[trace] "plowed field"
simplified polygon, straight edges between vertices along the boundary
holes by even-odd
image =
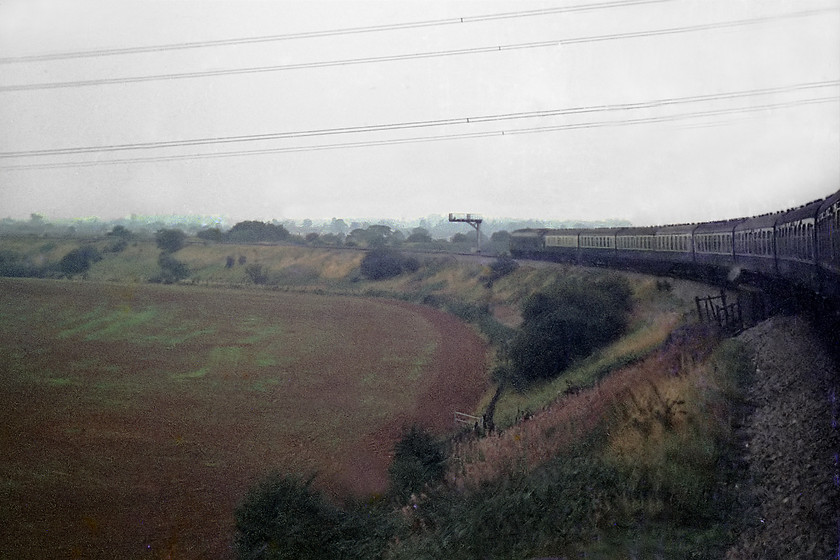
[[[232,558],[233,510],[249,485],[273,468],[305,474],[317,472],[316,484],[333,496],[364,495],[384,491],[391,448],[404,425],[416,421],[440,432],[451,428],[453,410],[472,411],[486,387],[484,344],[470,328],[450,316],[424,307],[383,300],[266,292],[0,279],[0,540],[0,558],[127,558]]]

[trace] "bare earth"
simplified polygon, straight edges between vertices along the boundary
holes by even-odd
[[[311,298],[304,317],[293,295],[166,289],[140,286],[131,289],[132,309],[111,311],[108,292],[127,288],[81,283],[32,282],[0,279],[0,516],[0,559],[232,559],[233,510],[251,484],[272,469],[319,473],[315,482],[332,496],[367,495],[385,490],[392,448],[404,425],[417,422],[441,433],[452,428],[453,410],[473,411],[487,386],[484,343],[467,324],[434,309],[386,300]],[[295,343],[294,325],[302,325],[322,309],[329,322],[343,324],[344,339],[300,340],[309,375],[277,385],[267,384],[283,372],[283,351]],[[107,320],[131,329],[140,337],[178,336],[173,326],[192,324],[198,335],[170,347],[123,340]],[[124,317],[140,321],[148,310],[167,311],[184,315],[168,322],[169,334],[140,323],[131,326]],[[250,315],[260,327],[250,341],[216,317],[239,317],[238,326],[247,325]],[[80,334],[59,335],[67,306],[79,307],[69,315],[77,332],[97,334],[101,339],[89,340]],[[273,341],[271,317],[287,327],[281,348]],[[266,348],[277,349],[267,365],[257,364],[250,354]],[[340,346],[339,356],[325,362],[324,352],[308,352],[319,345]],[[230,343],[239,336],[241,350],[222,355],[217,346]],[[205,324],[215,325],[216,334],[200,335]],[[206,367],[186,362],[204,355]],[[172,372],[184,372],[184,380],[173,380]],[[305,329],[317,337],[317,325]]]

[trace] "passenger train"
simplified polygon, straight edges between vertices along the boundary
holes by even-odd
[[[840,299],[840,190],[824,199],[814,201],[795,209],[757,216],[702,223],[647,227],[580,229],[524,229],[511,232],[510,251],[513,257],[642,269],[664,274],[672,273],[735,281],[747,278],[772,282],[779,281],[834,299]]]

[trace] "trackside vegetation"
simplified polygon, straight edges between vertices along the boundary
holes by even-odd
[[[326,502],[313,506],[307,482],[296,482],[295,492],[276,490],[276,475],[254,488],[237,511],[238,543],[241,558],[303,558],[320,543],[341,540],[337,547],[318,550],[319,558],[356,558],[415,559],[532,558],[550,556],[601,558],[721,558],[731,537],[734,506],[735,455],[731,419],[736,413],[751,368],[742,348],[729,341],[718,348],[715,337],[706,333],[685,331],[688,346],[673,345],[602,388],[598,404],[605,412],[589,427],[578,417],[578,434],[556,449],[542,462],[532,461],[523,450],[495,461],[493,477],[463,476],[463,448],[449,443],[446,454],[447,474],[440,478],[419,465],[438,465],[436,447],[416,429],[407,433],[397,446],[399,460],[411,462],[392,470],[392,492],[387,499],[322,512]],[[265,536],[242,548],[256,521],[252,512],[274,496],[273,508],[259,510],[264,523],[280,541]],[[493,444],[512,448],[525,438],[533,438],[531,445],[541,445],[537,432],[518,430],[507,440],[500,435]],[[313,528],[303,532],[295,523],[278,532],[277,524],[307,511]],[[407,493],[406,474],[413,471],[416,484]],[[346,538],[348,522],[353,528],[353,539]],[[563,406],[573,406],[577,395],[568,398]],[[287,503],[289,495],[302,503]]]
[[[0,253],[0,273],[47,276],[122,283],[158,282],[269,294],[276,291],[397,299],[442,309],[473,325],[489,344],[489,374],[495,382],[474,414],[485,417],[485,428],[450,434],[433,433],[420,426],[407,427],[393,449],[388,488],[382,495],[337,498],[321,493],[319,478],[308,472],[272,472],[251,487],[236,507],[234,545],[238,558],[378,558],[382,559],[587,557],[592,558],[719,558],[731,537],[735,450],[732,427],[751,365],[735,342],[720,343],[714,333],[686,326],[696,288],[692,283],[561,265],[541,266],[522,264],[505,256],[470,261],[452,255],[407,253],[408,243],[429,243],[423,232],[416,232],[400,246],[386,229],[353,230],[339,250],[323,237],[292,243],[286,232],[254,222],[226,233],[214,228],[172,245],[169,232],[144,241],[122,231],[90,244],[102,257],[85,259],[82,273],[65,274],[58,263],[81,245],[41,240],[11,244]]]

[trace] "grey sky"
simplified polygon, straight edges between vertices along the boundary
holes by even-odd
[[[29,156],[0,157],[0,217],[25,217],[34,211],[52,217],[119,217],[131,214],[214,214],[236,219],[417,217],[463,210],[496,217],[591,220],[623,217],[639,224],[705,220],[772,211],[828,195],[840,188],[840,7],[833,0],[669,0],[570,12],[555,9],[592,4],[618,4],[628,0],[482,1],[118,1],[0,0],[0,153],[27,152]],[[26,56],[271,36],[440,20],[447,24],[220,46],[44,60]],[[243,137],[246,141],[51,154],[32,151]],[[349,128],[340,134],[257,140],[256,135]],[[437,126],[433,121],[516,114],[528,117]],[[23,85],[105,80],[94,85],[16,89]],[[364,126],[421,123],[420,127],[374,132]],[[261,71],[192,78],[187,74],[256,68]],[[164,157],[236,152],[236,156],[160,160]],[[496,46],[515,48],[455,55],[455,51]],[[583,108],[588,112],[547,116],[536,112]],[[515,13],[521,16],[472,21],[475,16]],[[134,82],[132,78],[163,75],[178,77]],[[107,160],[130,160],[119,164],[74,165]],[[277,151],[340,144],[332,149]],[[74,166],[43,169],[40,165],[65,163]],[[641,38],[625,34],[656,31]]]

